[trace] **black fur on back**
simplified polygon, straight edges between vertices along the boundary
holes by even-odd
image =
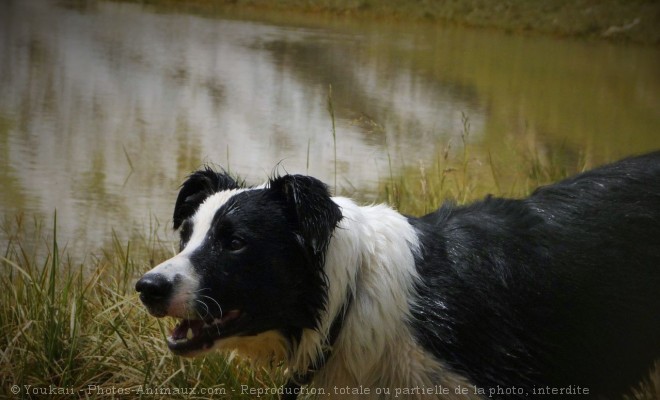
[[[448,203],[432,214],[410,220],[420,234],[422,252],[416,259],[421,278],[417,297],[411,302],[415,332],[423,346],[476,385],[485,388],[523,388],[530,396],[535,388],[578,386],[589,389],[592,395],[615,396],[627,390],[641,379],[660,355],[660,151],[647,155],[623,160],[538,189],[527,199],[506,199],[490,197],[462,208]]]

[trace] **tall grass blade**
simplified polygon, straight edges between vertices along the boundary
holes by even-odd
[[[333,99],[332,85],[330,83],[328,92],[327,103],[328,111],[330,115],[332,127],[333,146],[334,158],[334,190],[337,191],[337,162],[338,164],[337,155],[337,146],[335,114]]]

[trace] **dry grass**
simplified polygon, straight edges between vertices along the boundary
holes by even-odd
[[[549,184],[592,167],[589,154],[560,146],[553,148],[538,144],[532,139],[520,142],[513,138],[508,140],[508,146],[502,146],[500,152],[494,155],[488,150],[470,147],[470,120],[463,114],[460,140],[446,142],[437,151],[436,158],[429,163],[420,161],[418,167],[406,168],[396,176],[390,173],[390,179],[382,183],[380,199],[411,215],[420,215],[433,211],[444,201],[452,201],[461,204],[491,195],[516,198],[526,196],[539,186]]]

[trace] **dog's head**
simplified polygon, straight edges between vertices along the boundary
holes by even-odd
[[[173,223],[180,234],[180,253],[149,271],[135,284],[140,298],[151,314],[157,317],[171,316],[180,320],[168,338],[169,349],[178,355],[196,355],[231,339],[232,344],[263,334],[272,333],[291,341],[299,338],[303,329],[316,329],[326,301],[326,282],[323,270],[324,256],[334,230],[341,218],[341,211],[330,196],[326,185],[310,176],[286,175],[272,178],[263,186],[247,187],[227,174],[206,168],[192,174],[182,186],[175,205]]]

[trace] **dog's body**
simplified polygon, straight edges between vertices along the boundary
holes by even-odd
[[[296,175],[276,177],[260,187],[247,188],[226,174],[206,169],[192,174],[182,187],[175,206],[174,226],[181,229],[181,253],[147,273],[135,286],[152,315],[182,318],[167,342],[176,354],[194,355],[212,348],[236,349],[255,359],[284,361],[293,377],[309,377],[315,387],[324,388],[326,394],[360,393],[360,398],[400,396],[441,398],[526,397],[554,392],[611,396],[622,393],[644,376],[660,353],[660,152],[614,163],[538,190],[528,198],[519,200],[491,198],[463,207],[447,205],[421,218],[406,217],[383,205],[363,207],[348,199],[329,196],[326,186],[314,178]]]

